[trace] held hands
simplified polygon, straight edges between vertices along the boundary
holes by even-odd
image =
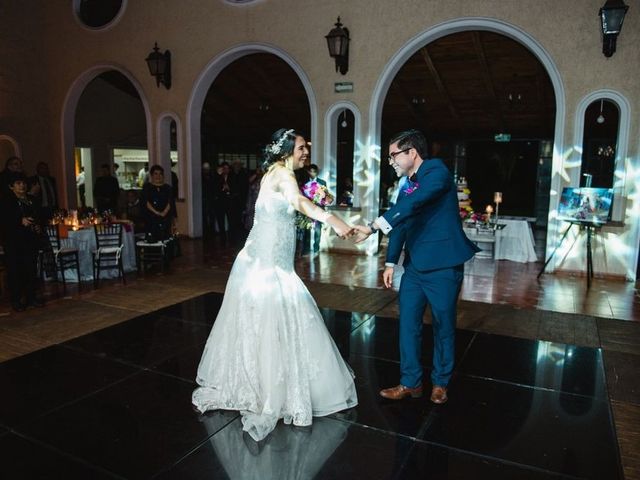
[[[352,236],[354,232],[354,228],[349,226],[345,224],[344,226],[332,226],[335,232],[340,238],[344,239],[348,238]]]
[[[372,233],[370,227],[363,225],[357,225],[353,227],[354,233],[352,239],[354,239],[354,243],[358,244],[364,242]]]

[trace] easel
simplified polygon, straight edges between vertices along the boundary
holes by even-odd
[[[546,268],[553,258],[555,254],[562,244],[570,230],[572,229],[574,225],[578,225],[580,229],[585,228],[587,233],[587,239],[586,243],[587,253],[587,289],[590,288],[592,279],[594,275],[593,264],[592,243],[591,239],[593,234],[597,228],[601,228],[603,225],[582,221],[568,221],[569,225],[563,234],[558,244],[541,269],[537,276],[538,280],[543,273],[544,273]],[[569,250],[570,251],[573,246],[573,244]]]

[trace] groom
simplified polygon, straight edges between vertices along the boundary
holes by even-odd
[[[466,238],[461,225],[456,189],[452,176],[441,159],[429,158],[426,137],[416,129],[397,134],[390,142],[388,160],[399,176],[406,175],[408,179],[396,205],[368,225],[357,227],[357,243],[380,230],[385,234],[391,234],[383,280],[388,289],[391,285],[394,264],[404,243],[406,254],[399,294],[400,312],[400,338],[401,376],[399,385],[381,391],[380,396],[397,401],[407,397],[419,397],[423,394],[421,354],[422,320],[428,302],[431,306],[434,342],[431,401],[440,404],[447,402],[447,386],[454,367],[454,347],[457,301],[463,278],[464,265],[479,249]]]

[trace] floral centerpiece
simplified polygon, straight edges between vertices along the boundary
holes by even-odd
[[[328,190],[326,186],[321,184],[315,180],[310,180],[301,187],[301,193],[315,204],[323,207],[330,204],[334,201],[334,197]],[[318,223],[314,220],[301,213],[297,213],[296,224],[299,228],[305,229],[309,229]]]

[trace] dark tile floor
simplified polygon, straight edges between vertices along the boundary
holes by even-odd
[[[606,385],[609,380],[600,349],[459,330],[457,336],[457,366],[450,388],[450,402],[439,407],[424,398],[391,403],[380,398],[377,390],[398,383],[397,320],[373,315],[322,309],[328,328],[356,374],[359,405],[352,410],[317,419],[309,429],[279,425],[266,441],[257,444],[244,436],[237,413],[219,411],[200,415],[192,409],[190,399],[199,358],[222,298],[221,294],[208,294],[0,364],[0,462],[3,478],[161,478],[165,479],[260,478],[382,478],[481,478],[506,479],[579,478],[622,479],[618,447]],[[432,349],[430,325],[424,325],[423,362],[427,379]]]

